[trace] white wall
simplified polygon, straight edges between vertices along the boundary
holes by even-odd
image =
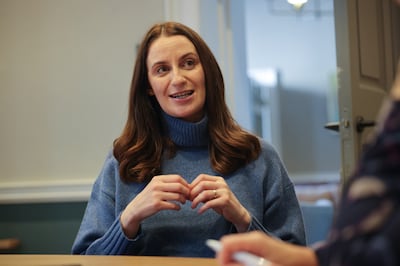
[[[98,174],[107,152],[111,148],[112,142],[120,133],[126,117],[128,92],[132,73],[136,47],[148,27],[152,24],[164,19],[164,2],[159,0],[134,1],[128,0],[109,1],[105,0],[37,0],[33,1],[11,0],[0,0],[0,7],[0,148],[0,197],[11,197],[21,198],[21,187],[30,188],[31,197],[40,194],[45,195],[43,187],[57,187],[61,184],[73,194],[79,196],[87,194],[87,188]],[[54,191],[46,197],[57,197],[60,192]],[[85,186],[84,191],[80,190],[80,185]]]

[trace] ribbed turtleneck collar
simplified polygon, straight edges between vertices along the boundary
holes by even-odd
[[[193,123],[185,121],[181,119],[176,118],[169,115],[162,111],[166,125],[167,129],[167,133],[173,142],[177,145],[183,147],[199,147],[208,145],[208,118],[206,114],[199,122]]]

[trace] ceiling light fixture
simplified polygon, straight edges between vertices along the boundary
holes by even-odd
[[[306,4],[308,0],[287,0],[287,2],[292,5],[293,5],[296,10],[300,10],[304,5],[305,4]]]

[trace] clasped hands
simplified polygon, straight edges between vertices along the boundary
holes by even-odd
[[[192,201],[191,206],[194,210],[200,203],[204,203],[198,210],[199,215],[203,213],[208,209],[212,209],[229,221],[235,225],[238,232],[242,232],[246,231],[251,219],[250,214],[241,204],[222,177],[203,174],[198,175],[190,185],[181,175],[171,175],[162,175],[154,176],[147,186],[129,203],[121,215],[121,224],[126,235],[131,236],[136,235],[141,221],[150,216],[162,210],[174,210],[178,211],[182,208],[179,203],[185,204],[187,200]]]

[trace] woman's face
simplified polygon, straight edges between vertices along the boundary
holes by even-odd
[[[151,88],[148,94],[154,95],[164,112],[171,116],[191,122],[196,122],[202,119],[204,115],[204,107],[206,95],[204,71],[195,47],[185,36],[179,35],[166,37],[162,36],[156,40],[150,45],[147,59],[148,77]]]

